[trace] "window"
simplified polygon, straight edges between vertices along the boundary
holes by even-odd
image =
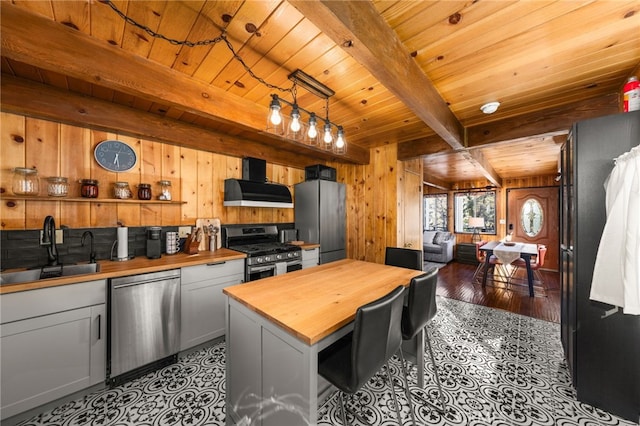
[[[456,193],[454,196],[455,233],[473,233],[474,229],[469,226],[469,218],[474,217],[484,218],[484,227],[478,230],[483,234],[496,234],[496,191],[476,191],[478,192]]]
[[[536,199],[530,198],[523,204],[520,215],[521,217],[521,225],[528,237],[535,237],[541,231],[544,220],[542,206]]]
[[[424,196],[424,222],[425,230],[433,230],[448,231],[448,213],[447,209],[448,205],[448,194],[429,194]]]

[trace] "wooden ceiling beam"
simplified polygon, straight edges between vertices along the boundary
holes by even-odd
[[[360,63],[379,81],[454,149],[464,148],[464,132],[462,126],[438,92],[433,84],[411,56],[396,34],[378,13],[371,1],[326,1],[290,0],[289,2],[324,33]]]
[[[447,182],[434,177],[427,174],[424,174],[423,179],[424,179],[423,184],[429,186],[434,187],[441,190],[450,190],[451,188],[451,184]]]
[[[303,144],[275,137],[264,132],[268,106],[261,106],[189,76],[127,52],[121,48],[112,46],[52,20],[28,12],[8,2],[0,3],[2,19],[2,34],[1,43],[3,56],[37,67],[71,76],[80,80],[139,97],[143,99],[184,110],[195,115],[236,126],[271,138],[280,145],[290,145],[300,151],[309,151],[309,155],[318,153]],[[361,164],[369,164],[369,150],[353,145],[340,157],[340,161]]]
[[[574,123],[582,120],[599,117],[620,112],[619,97],[618,93],[614,93],[597,97],[558,107],[550,108],[526,114],[506,118],[501,120],[473,126],[467,128],[468,144],[470,148],[503,141],[507,141],[529,137],[534,137],[560,131],[568,131]]]
[[[454,152],[448,144],[441,138],[437,135],[432,136],[408,142],[400,143],[398,145],[398,160],[406,161],[424,156],[438,154],[446,152]]]
[[[502,179],[484,156],[479,150],[470,151],[462,152],[462,154],[470,163],[478,165],[481,173],[484,177],[498,187],[503,187]]]
[[[376,79],[399,99],[449,145],[455,150],[463,150],[466,146],[464,129],[429,79],[413,59],[396,34],[382,18],[371,1],[323,1],[291,0],[289,2],[326,35],[364,66]],[[482,170],[482,174],[497,186],[501,186],[501,179],[480,152],[468,152],[464,155],[476,167]]]
[[[318,153],[308,156],[291,146],[275,146],[270,140],[264,143],[228,135],[150,113],[140,111],[93,98],[76,94],[49,86],[3,74],[0,80],[0,89],[2,93],[1,111],[45,119],[72,125],[106,131],[122,133],[136,137],[206,151],[241,157],[249,156],[262,158],[271,163],[301,168],[318,162],[318,158],[328,161],[341,161],[336,155]]]

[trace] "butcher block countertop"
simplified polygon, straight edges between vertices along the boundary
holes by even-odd
[[[154,272],[195,265],[222,262],[237,259],[243,259],[247,256],[243,253],[223,248],[213,251],[202,251],[197,254],[190,255],[182,253],[170,255],[163,254],[160,259],[149,259],[145,256],[136,257],[128,261],[115,261],[105,260],[97,261],[100,265],[100,272],[95,273],[48,279],[31,282],[12,284],[5,284],[0,287],[0,294],[4,294],[76,283],[144,273]]]
[[[305,343],[312,345],[354,320],[357,308],[387,294],[399,285],[407,286],[412,278],[424,273],[421,271],[349,259],[345,259],[306,269],[225,288],[223,292],[231,298],[276,324]]]

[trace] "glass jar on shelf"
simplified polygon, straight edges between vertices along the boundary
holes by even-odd
[[[160,180],[159,183],[161,187],[161,192],[159,196],[158,197],[159,200],[168,201],[172,200],[171,193],[171,181],[167,180]]]
[[[84,198],[97,198],[99,193],[98,190],[98,181],[94,179],[80,179],[81,187],[81,196]]]
[[[129,186],[128,182],[115,182],[114,187],[114,197],[117,199],[128,199],[132,198],[132,193]]]
[[[54,176],[47,178],[47,190],[48,196],[60,197],[64,197],[68,195],[68,191],[69,187],[68,179],[65,177]]]
[[[140,183],[138,186],[138,199],[143,200],[150,200],[151,198],[151,185],[147,183]]]
[[[39,192],[39,181],[37,169],[31,168],[18,167],[13,169],[12,190],[15,195],[37,195]]]

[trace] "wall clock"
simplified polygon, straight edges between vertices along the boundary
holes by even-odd
[[[106,140],[101,142],[95,147],[94,156],[99,165],[110,171],[117,172],[125,172],[130,170],[136,165],[137,157],[135,150],[130,146],[122,141],[114,140]]]

